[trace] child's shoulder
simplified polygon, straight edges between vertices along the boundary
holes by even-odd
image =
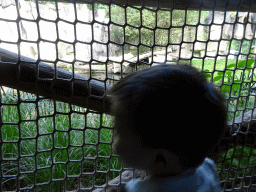
[[[216,171],[216,167],[214,161],[208,158],[205,158],[204,162],[198,167],[196,172],[198,188],[198,191],[205,191],[205,188],[208,187],[208,188],[210,187],[209,191],[221,191],[220,184],[220,182]]]
[[[197,169],[198,170],[206,170],[210,171],[211,169],[212,172],[216,172],[215,168],[216,170],[216,168],[215,164],[213,160],[207,157],[206,157],[203,162]]]
[[[176,177],[160,179],[153,179],[149,176],[143,180],[135,179],[132,180],[126,184],[125,189],[128,192],[134,192],[138,191],[142,192],[145,191],[150,192],[150,191],[154,192],[161,191],[161,192],[168,191],[195,191],[199,192],[208,191],[221,192],[220,183],[217,174],[215,170],[215,164],[210,158],[205,158],[204,162],[197,168],[193,170],[193,168],[186,173]]]

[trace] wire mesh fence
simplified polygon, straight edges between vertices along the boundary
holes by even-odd
[[[1,86],[0,111],[0,185],[1,191],[94,191],[130,168],[123,166],[118,156],[112,152],[113,117],[109,113],[109,103],[106,98],[109,87],[128,74],[154,65],[165,64],[174,65],[180,62],[192,65],[204,72],[208,79],[216,84],[226,99],[230,129],[230,135],[235,136],[238,132],[247,144],[250,138],[251,145],[239,145],[235,142],[227,144],[229,149],[219,154],[216,163],[223,191],[256,191],[256,180],[254,174],[256,159],[256,152],[253,138],[255,99],[255,25],[256,21],[255,6],[251,1],[196,1],[192,2],[166,1],[129,2],[121,1],[100,2],[96,1],[64,1],[12,0],[8,1],[0,0],[0,80]],[[118,178],[115,185],[120,186],[122,178]],[[137,177],[136,173],[132,173],[128,178]]]

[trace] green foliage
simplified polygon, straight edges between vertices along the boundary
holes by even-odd
[[[247,87],[248,83],[245,82],[250,82],[252,78],[252,72],[254,64],[254,60],[250,59],[248,61],[244,60],[237,62],[237,64],[234,63],[232,64],[227,65],[227,70],[224,72],[218,72],[218,75],[213,78],[213,82],[216,83],[223,79],[224,77],[224,84],[226,84],[222,86],[222,91],[225,95],[229,95],[231,91],[235,96],[238,96],[239,90],[244,88]],[[237,84],[231,84],[233,77],[234,75],[234,80],[233,82]],[[244,72],[243,68],[244,70],[245,68],[245,74]],[[240,77],[238,76],[239,74],[240,76]]]
[[[93,172],[96,168],[98,171],[109,169],[121,170],[121,163],[118,158],[102,159],[97,162],[97,168],[93,161],[83,159],[83,157],[93,157],[100,156],[109,157],[111,153],[111,149],[110,144],[99,144],[97,147],[89,144],[95,144],[99,142],[111,143],[113,120],[112,116],[102,114],[86,113],[86,109],[65,103],[61,102],[55,102],[50,99],[41,99],[35,104],[37,97],[31,94],[22,93],[20,98],[22,102],[18,106],[18,97],[13,95],[14,93],[8,91],[1,99],[3,103],[10,105],[2,105],[1,110],[2,121],[5,123],[1,126],[2,141],[6,141],[2,145],[2,158],[8,159],[6,160],[1,162],[3,173],[7,175],[14,175],[18,174],[18,163],[21,171],[34,171],[36,167],[45,169],[37,170],[34,178],[34,174],[21,174],[22,187],[34,186],[34,179],[39,183],[49,182],[52,174],[52,179],[61,179],[67,176],[78,176],[82,170],[84,172]],[[64,181],[55,181],[51,183],[51,191],[61,191],[64,185]],[[15,190],[17,181],[13,178],[3,181],[3,187],[8,186]],[[101,185],[106,176],[98,174],[95,178],[97,185]],[[73,189],[75,178],[69,178],[67,181],[67,187]],[[8,160],[19,157],[19,152],[23,155],[35,155],[32,157],[23,157],[18,161],[12,160]],[[37,186],[37,191],[48,191],[48,185]],[[119,173],[110,171],[109,174],[109,180],[117,177]],[[92,178],[83,181],[89,186]],[[9,122],[18,124],[17,125],[5,124]],[[17,141],[22,138],[19,146]],[[108,168],[109,161],[113,162]],[[19,120],[24,120],[20,124]],[[36,156],[36,146],[38,152]],[[52,161],[55,163],[53,166]]]
[[[225,72],[216,72],[214,75],[213,79],[213,83],[220,84],[222,79],[224,79],[224,84],[226,84],[222,86],[222,91],[225,95],[229,95],[231,91],[231,93],[237,96],[239,90],[248,87],[248,82],[249,84],[253,76],[256,76],[251,72],[253,72],[254,62],[254,60],[250,59],[246,60],[243,60],[236,63],[231,63],[229,62],[226,68]],[[208,73],[206,74],[205,74],[207,78],[211,79],[212,75]],[[210,72],[210,69],[206,69],[203,71],[207,72]],[[232,84],[232,79],[234,79],[233,83],[237,83],[236,84]],[[221,67],[219,63],[215,65]],[[222,61],[222,65],[225,65],[225,61],[224,64]]]
[[[227,49],[238,51],[240,51],[240,53],[245,54],[250,54],[252,52],[251,48],[254,44],[255,46],[255,40],[241,40],[243,41],[237,40],[231,40],[233,41],[229,41],[227,45]],[[241,51],[240,49],[241,47]]]
[[[64,68],[64,70],[66,70],[70,72],[72,72],[72,68]]]
[[[110,10],[110,21],[114,23],[110,25],[110,40],[119,43],[123,43],[124,39],[124,33],[123,28],[114,24],[124,25],[125,21],[124,9],[122,7],[115,5],[111,5]]]
[[[51,175],[56,179],[64,178],[66,174],[71,175],[79,175],[81,166],[84,172],[92,172],[96,169],[100,171],[105,171],[109,169],[109,161],[112,169],[121,169],[121,162],[116,158],[98,158],[95,166],[95,160],[88,160],[80,162],[70,162],[65,165],[66,160],[81,160],[82,156],[91,157],[95,157],[98,155],[108,157],[110,156],[110,145],[100,143],[98,148],[92,145],[85,145],[82,143],[91,144],[95,144],[98,142],[111,142],[111,131],[108,129],[100,128],[100,121],[103,127],[112,127],[113,123],[110,117],[92,113],[85,115],[86,109],[73,106],[60,102],[56,102],[56,107],[52,100],[43,100],[38,103],[38,111],[34,103],[24,103],[17,107],[18,97],[12,96],[12,92],[8,92],[2,99],[2,103],[17,104],[2,106],[1,111],[3,122],[10,122],[19,123],[19,118],[23,119],[32,120],[39,116],[46,116],[46,118],[40,118],[38,121],[40,135],[37,140],[37,148],[40,152],[37,156],[37,168],[46,167],[50,167],[37,171],[36,178],[37,183],[48,182]],[[213,60],[207,60],[203,61],[199,60],[192,61],[192,65],[200,66],[204,62],[204,70],[209,72],[215,68],[218,70],[226,68],[225,72],[219,72],[206,74],[217,84],[221,83],[222,78],[225,85],[222,86],[222,91],[226,95],[238,96],[238,91],[241,94],[249,92],[248,85],[253,78],[253,73],[254,61],[250,59],[237,62],[234,60],[229,60],[226,67],[225,61],[217,60],[214,66]],[[2,143],[2,150],[3,158],[18,158],[19,154],[19,147],[17,143],[20,137],[25,138],[33,138],[20,141],[20,147],[22,155],[31,154],[35,154],[35,149],[37,132],[35,123],[28,121],[21,124],[20,131],[18,125],[12,125],[6,124],[2,125],[1,133],[4,141],[10,141],[14,143]],[[248,166],[255,166],[256,158],[256,150],[247,147],[237,146],[230,149],[228,152],[219,154],[219,160],[216,168],[220,175],[221,180],[233,177],[237,174],[243,175],[253,173],[253,168]],[[3,172],[7,174],[18,174],[17,161],[3,161],[2,166]],[[34,157],[22,158],[20,165],[22,171],[34,170],[36,165]],[[29,185],[33,186],[34,174],[27,174],[22,177],[24,187]],[[245,105],[252,107],[253,104],[249,102],[245,99],[237,99],[236,104],[239,107],[233,107],[234,111]],[[95,181],[99,185],[104,184],[106,175],[102,173],[96,174]],[[22,94],[22,101],[36,101],[36,97],[30,94]],[[58,191],[65,183],[56,181],[51,184],[52,190]],[[48,191],[47,185],[39,186],[39,191]],[[88,186],[92,184],[92,178],[87,178],[86,182]],[[110,178],[114,178],[119,174],[111,171]],[[235,104],[235,100],[229,101],[229,107]],[[71,179],[67,181],[71,186],[75,179]],[[51,157],[57,164],[50,168],[52,164]],[[55,107],[58,114],[53,114]],[[49,150],[55,147],[51,154]],[[84,127],[93,128],[84,130]],[[78,147],[72,147],[67,144],[73,145]],[[233,82],[238,84],[232,84],[232,78]],[[230,169],[229,173],[226,171]],[[213,78],[211,74],[214,74]]]
[[[188,10],[186,13],[184,10],[173,10],[172,12],[168,10],[163,10],[155,11],[147,9],[143,9],[142,11],[140,7],[126,7],[126,13],[127,15],[125,19],[125,11],[122,7],[115,5],[111,5],[111,10],[110,14],[111,22],[121,25],[125,25],[124,24],[126,20],[128,25],[124,29],[114,24],[110,27],[111,40],[120,43],[124,42],[123,38],[124,36],[126,42],[137,45],[140,43],[150,47],[154,45],[168,45],[168,43],[176,42],[177,40],[181,38],[181,34],[183,33],[178,26],[182,26],[185,24],[193,25],[197,25],[199,21],[199,11],[192,11]],[[190,27],[186,26],[184,33],[184,38],[194,42],[196,31],[196,27]],[[205,17],[210,13],[207,11],[201,13],[200,17]],[[146,49],[140,47],[140,53],[143,53],[147,51]],[[134,54],[136,52],[129,50]],[[174,28],[169,29],[172,25]],[[164,28],[159,30],[159,27]]]
[[[242,96],[249,95],[250,91],[250,86],[252,86],[252,82],[253,76],[255,79],[255,75],[253,72],[254,60],[248,59],[247,61],[245,60],[240,61],[235,64],[233,59],[234,62],[228,62],[225,72],[214,72],[214,76],[212,78],[212,73],[205,74],[208,79],[213,79],[213,83],[218,85],[222,84],[221,89],[223,97],[230,99],[226,100],[228,108],[228,121],[230,121],[234,118],[239,116],[242,114],[242,110],[246,110],[243,112],[247,112],[253,108],[254,104],[254,97],[239,97]],[[204,71],[209,72],[209,69],[205,69]],[[225,66],[225,62],[223,62],[222,66]],[[220,68],[224,68],[217,64],[216,64]]]
[[[235,12],[231,12],[231,16],[234,17],[236,17],[236,12],[234,11]]]
[[[220,177],[220,180],[226,180],[228,176],[230,178],[234,178],[236,175],[242,177],[245,175],[252,175],[256,164],[256,149],[254,149],[237,145],[226,152],[223,152],[218,155],[218,162],[222,162],[222,166],[217,166],[216,168],[219,173]],[[227,170],[229,170],[229,175],[227,171]]]
[[[216,72],[217,75],[213,77],[213,83],[220,84],[223,78],[225,85],[222,85],[221,89],[224,96],[228,96],[237,97],[240,95],[248,95],[249,91],[249,85],[255,75],[253,72],[254,60],[248,59],[247,61],[243,60],[236,63],[229,63],[226,68],[225,72]],[[243,177],[245,175],[252,175],[254,170],[256,159],[256,150],[248,147],[236,146],[225,152],[223,152],[218,155],[218,162],[222,163],[217,164],[216,168],[219,173],[220,180],[225,180],[228,178],[233,178],[237,176]],[[246,112],[254,108],[255,99],[250,97],[249,98],[243,97],[239,97],[238,99],[234,98],[229,99],[228,104],[228,111],[233,111],[237,114],[235,116],[231,115],[231,112],[229,112],[228,117],[228,121],[231,121],[235,117],[240,116],[242,112],[237,110],[248,108],[243,112]],[[208,74],[210,77],[212,75]]]
[[[94,3],[94,10],[99,9],[105,9],[108,13],[108,10],[107,6],[106,6],[102,4]],[[86,4],[88,9],[91,10],[92,10],[92,4]]]
[[[206,76],[208,81],[211,81],[216,84],[219,85],[223,95],[226,99],[225,101],[228,108],[228,121],[232,121],[236,117],[240,116],[243,112],[247,112],[254,108],[254,104],[255,100],[254,96],[249,96],[251,91],[250,87],[254,85],[253,79],[255,79],[255,75],[252,67],[254,67],[254,61],[250,59],[247,62],[246,60],[238,61],[236,65],[236,60],[208,60],[200,59],[198,60],[192,60],[192,65],[196,66],[200,70],[204,71],[204,75]]]

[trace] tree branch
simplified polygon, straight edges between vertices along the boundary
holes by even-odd
[[[55,68],[42,62],[38,62],[30,58],[22,56],[18,60],[18,55],[4,49],[0,49],[0,55],[1,59],[0,64],[0,85],[5,86],[27,92],[40,95],[45,97],[49,97],[61,101],[71,103],[76,105],[105,113],[110,113],[110,103],[109,99],[106,94],[106,90],[107,90],[111,87],[105,83],[84,77],[80,75],[74,74],[74,78],[72,73],[62,69],[56,68],[56,75],[55,72]]]

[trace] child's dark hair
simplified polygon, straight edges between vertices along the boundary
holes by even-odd
[[[139,147],[143,149],[165,149],[172,152],[177,155],[182,166],[187,169],[195,167],[202,163],[204,159],[211,149],[215,149],[226,125],[226,120],[227,116],[223,98],[221,94],[212,84],[208,82],[204,75],[195,68],[188,65],[181,64],[177,65],[167,65],[163,64],[132,73],[122,79],[112,87],[110,94],[112,98],[112,111],[115,118],[115,129],[114,140],[117,139],[113,146],[117,149],[116,151],[128,164],[133,165],[133,160],[126,156],[120,149],[129,142],[122,140],[125,138]]]

